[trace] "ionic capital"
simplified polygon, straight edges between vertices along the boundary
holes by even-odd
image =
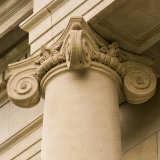
[[[156,88],[156,78],[154,72],[154,62],[152,59],[142,56],[127,52],[119,48],[119,44],[116,42],[110,43],[105,40],[93,31],[81,17],[71,18],[71,19],[66,29],[58,41],[54,45],[49,47],[44,45],[41,47],[41,51],[40,55],[32,57],[26,60],[10,65],[10,70],[12,74],[9,80],[7,90],[10,98],[17,106],[24,107],[31,107],[35,105],[39,102],[41,94],[40,88],[40,84],[44,81],[43,79],[52,69],[57,70],[61,67],[65,67],[65,69],[79,69],[91,67],[95,66],[100,67],[101,65],[104,71],[105,66],[109,69],[108,72],[112,71],[119,82],[122,93],[127,101],[131,103],[142,103],[146,101],[152,97],[155,92]]]

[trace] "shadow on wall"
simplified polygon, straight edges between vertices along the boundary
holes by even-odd
[[[123,153],[126,152],[133,147],[147,138],[158,131],[159,129],[160,131],[160,78],[157,82],[157,87],[155,95],[148,101],[144,103],[140,104],[130,104],[127,102],[123,103],[120,107],[120,120],[122,139],[122,151]]]

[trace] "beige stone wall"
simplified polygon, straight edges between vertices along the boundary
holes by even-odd
[[[37,118],[43,114],[43,111],[44,101],[45,100],[41,99],[40,103],[36,106],[32,108],[28,109],[21,108],[16,106],[10,101],[4,105],[0,109],[0,131],[1,129],[0,136],[0,144],[4,143],[6,140],[13,136],[18,132],[23,129],[23,128],[31,123]]]
[[[42,130],[42,127],[39,127],[34,131],[16,144],[1,155],[0,158],[3,160],[12,160],[10,159],[16,160],[20,160],[24,159],[25,160],[27,159],[32,160],[38,160],[40,159],[41,151]],[[123,159],[121,160],[159,160],[159,148],[158,150],[160,143],[159,141],[160,137],[160,132],[156,132],[156,133],[152,135],[143,141],[139,143],[128,151],[124,153],[122,157]]]
[[[37,106],[33,107],[35,108],[26,109],[20,108],[16,106],[11,102],[10,101],[4,105],[0,108],[0,155],[0,159],[5,160],[9,160],[14,159],[18,160],[27,159],[36,159],[40,158],[41,142],[42,136],[42,132],[43,112],[44,101],[42,98],[40,102]]]
[[[122,142],[122,148],[123,152],[125,152],[147,138],[160,130],[160,107],[159,109],[160,104],[159,100],[160,94],[160,78],[157,82],[157,87],[155,95],[148,101],[144,103],[135,105],[131,104],[130,104],[126,102],[120,106],[120,118],[121,124]]]
[[[35,160],[39,160],[40,158],[41,146],[42,132],[42,128],[41,126],[36,129],[37,130],[31,131],[33,132],[27,135],[27,136],[22,139],[19,140],[18,143],[15,144],[10,148],[5,151],[4,151],[2,155],[0,155],[0,159],[3,160],[12,160],[10,159],[17,160],[28,160],[26,159]]]

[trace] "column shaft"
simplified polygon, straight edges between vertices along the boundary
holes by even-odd
[[[118,83],[110,76],[100,71],[98,71],[88,68],[89,69],[75,70],[67,70],[57,74],[53,76],[47,81],[45,93],[45,101],[44,114],[42,146],[42,160],[112,160],[121,160],[121,140],[119,122],[119,108],[117,91],[119,88]]]

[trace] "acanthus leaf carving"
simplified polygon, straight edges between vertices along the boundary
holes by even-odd
[[[41,47],[41,51],[40,56],[42,57],[37,60],[39,61],[35,61],[35,64],[40,65],[41,64],[51,56],[51,48],[45,45],[42,45]]]
[[[95,39],[95,42],[99,48],[99,51],[92,50],[91,55],[92,60],[95,61],[99,62],[105,65],[106,65],[116,71],[120,76],[121,77],[123,78],[125,74],[125,70],[126,71],[124,66],[122,65],[121,60],[122,62],[121,53],[120,55],[121,51],[119,48],[119,44],[117,42],[113,42],[113,43],[107,46],[102,43],[97,39]]]
[[[36,62],[34,63],[39,65],[36,70],[33,74],[37,79],[39,82],[41,79],[46,73],[47,72],[52,68],[57,65],[65,61],[65,56],[64,52],[60,52],[63,42],[61,40],[60,42],[57,47],[56,47],[52,50],[50,47],[44,46],[41,47],[41,57],[38,61],[34,61]]]

